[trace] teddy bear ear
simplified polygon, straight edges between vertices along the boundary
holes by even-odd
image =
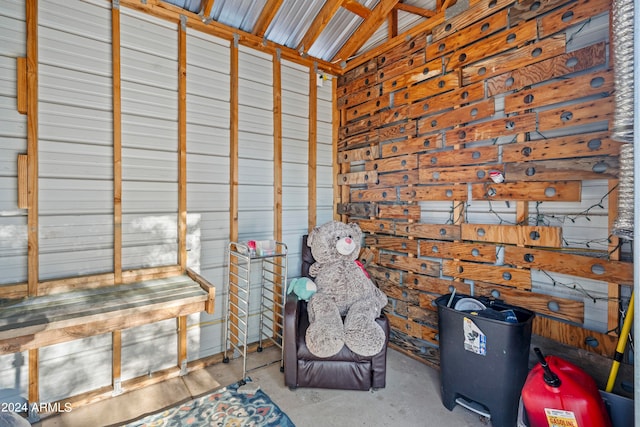
[[[314,235],[319,231],[319,227],[315,226],[317,227],[314,227],[307,237],[307,246],[310,247],[311,247],[313,240]]]
[[[352,222],[348,224],[352,229],[360,233],[361,231],[361,230],[358,224],[354,222]]]

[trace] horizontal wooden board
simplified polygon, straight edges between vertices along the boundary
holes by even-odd
[[[504,112],[510,113],[578,100],[579,99],[599,95],[604,97],[610,95],[614,89],[614,79],[613,72],[608,70],[604,70],[568,78],[560,79],[512,94],[505,97],[504,104]]]
[[[480,123],[468,125],[445,132],[445,145],[449,146],[477,141],[482,141],[489,140],[501,137],[514,136],[521,133],[529,132],[536,128],[536,124],[537,118],[535,113],[529,113],[516,116],[501,118]]]
[[[500,285],[474,281],[474,295],[483,296],[501,300],[508,304],[526,308],[535,312],[565,320],[580,323],[584,323],[584,302],[549,295],[545,295],[533,292],[516,289]],[[554,307],[553,311],[549,307]]]
[[[353,203],[369,202],[392,201],[398,201],[397,192],[396,188],[390,187],[392,188],[366,189],[351,190],[350,194],[350,202]]]
[[[397,124],[385,127],[378,129],[378,133],[381,143],[389,140],[403,138],[412,137],[416,136],[416,121],[408,121],[410,122]]]
[[[379,172],[380,173],[384,172],[403,171],[418,168],[418,156],[414,154],[384,158],[365,162],[365,169]]]
[[[487,79],[487,92],[489,96],[494,96],[509,91],[513,91],[542,82],[605,64],[606,60],[606,44],[602,42],[568,53],[562,54],[546,60]]]
[[[520,163],[509,163],[505,165],[505,176],[508,181],[539,181],[572,180],[615,179],[619,176],[619,164],[617,157],[590,157],[586,158],[580,158],[556,160],[539,161],[535,161]]]
[[[597,132],[564,136],[560,137],[502,145],[502,160],[507,163],[554,159],[568,159],[591,156],[618,156],[620,151],[621,143],[610,138],[610,133],[608,132]]]
[[[426,62],[426,59],[424,49],[421,50],[410,54],[404,54],[407,56],[402,56],[396,55],[387,65],[382,68],[379,67],[378,72],[378,81],[382,82],[404,74],[417,67],[424,66]],[[379,58],[384,59],[388,59],[384,53]],[[396,52],[395,48],[393,52]],[[384,92],[384,85],[383,90]]]
[[[426,48],[426,57],[430,59],[439,57],[461,48],[475,41],[479,40],[507,27],[508,21],[508,10],[504,9],[488,16],[465,28],[457,30],[450,35],[440,39],[435,43],[429,44]]]
[[[453,242],[432,240],[427,240],[419,239],[419,255],[427,257],[433,257],[447,259],[457,259],[467,261],[484,262],[495,263],[497,258],[496,253],[497,248],[495,245],[479,243]]]
[[[463,84],[465,85],[485,80],[494,76],[520,69],[528,65],[540,62],[546,59],[565,53],[565,39],[564,34],[561,34],[529,44],[519,49],[503,53],[496,57],[479,61],[464,67],[462,71]]]
[[[368,246],[374,247],[378,249],[382,249],[409,254],[418,255],[418,242],[415,240],[409,239],[405,237],[383,236],[377,235],[367,235],[365,238],[365,244]]]
[[[393,107],[387,110],[382,111],[379,113],[380,121],[380,125],[383,126],[399,122],[406,122],[408,117],[407,115],[408,111],[408,105],[400,105],[402,106]]]
[[[446,20],[445,22],[434,27],[432,31],[432,44],[447,36],[461,30],[486,17],[496,13],[507,6],[513,3],[513,0],[479,0],[464,13],[459,14]]]
[[[512,287],[523,290],[531,290],[531,275],[529,270],[519,269],[506,266],[483,264],[463,261],[451,260],[443,260],[442,265],[442,274],[450,277],[473,280],[479,277],[486,281]]]
[[[412,223],[398,226],[396,231],[398,235],[404,235],[416,238],[422,238],[442,240],[459,240],[461,237],[461,230],[460,225],[440,224]]]
[[[379,264],[385,267],[422,274],[435,277],[440,277],[440,262],[423,259],[393,254],[381,253],[379,258]]]
[[[533,322],[533,333],[537,335],[551,339],[567,345],[596,353],[613,359],[618,339],[617,337],[589,330],[564,322],[546,317],[536,316]],[[597,342],[597,346],[591,345]]]
[[[395,234],[396,222],[391,220],[364,220],[360,219],[358,220],[354,220],[360,227],[363,232],[368,233]]]
[[[562,227],[541,226],[507,225],[485,224],[474,224],[464,223],[460,225],[462,240],[466,240],[499,243],[518,245],[553,247],[562,247]]]
[[[475,43],[459,50],[447,56],[445,63],[445,70],[448,72],[509,50],[514,49],[527,43],[535,40],[537,36],[536,21],[531,21],[518,26],[501,31],[482,40],[481,43]]]
[[[345,119],[346,123],[350,122],[357,119],[373,114],[382,110],[390,107],[391,103],[390,95],[386,94],[380,95],[380,97],[346,109],[345,114]]]
[[[375,75],[377,71],[377,62],[376,57],[370,60],[351,69],[340,76],[338,76],[338,84],[341,88],[347,85],[352,81],[360,79],[365,76]],[[340,93],[340,95],[344,95],[348,93],[348,90],[345,89],[343,93]]]
[[[350,149],[369,146],[377,144],[379,140],[379,135],[377,129],[373,129],[358,135],[346,136],[340,137],[338,141],[338,150],[342,151],[346,149]]]
[[[361,203],[337,203],[337,213],[341,215],[345,215],[363,217],[371,217],[376,216],[377,212],[377,207],[376,203],[370,203],[365,202]]]
[[[606,97],[574,104],[540,112],[538,114],[538,128],[541,132],[570,127],[597,123],[602,122],[607,122],[612,119],[614,108],[614,100],[612,96]]]
[[[537,17],[550,11],[567,2],[567,0],[547,0],[543,2],[536,0],[523,0],[511,6],[509,12],[509,20],[511,25],[516,25],[522,21],[526,21]]]
[[[382,146],[381,153],[383,158],[406,154],[410,154],[434,150],[438,149],[442,147],[442,135],[438,134],[422,137],[412,137],[399,141],[386,143]]]
[[[413,273],[407,273],[402,275],[402,283],[407,287],[430,293],[436,294],[437,296],[451,293],[455,290],[456,293],[469,295],[471,291],[471,287],[468,283],[441,278],[432,277]]]
[[[417,134],[423,134],[441,130],[488,118],[493,116],[495,112],[495,106],[493,98],[488,100],[482,101],[433,115],[424,117],[418,121],[418,125]]]
[[[429,79],[408,88],[408,98],[409,102],[412,102],[446,92],[460,87],[459,81],[459,77],[457,73],[449,73],[447,74]]]
[[[405,42],[395,47],[396,48],[384,52],[377,56],[378,77],[381,78],[380,73],[394,68],[398,61],[414,55],[418,53],[424,54],[427,40],[427,36],[424,32],[408,38]]]
[[[497,171],[503,173],[503,164],[491,164],[487,165],[438,167],[440,168],[429,167],[419,168],[419,184],[448,183],[472,183],[485,182],[490,179],[490,172]]]
[[[419,154],[419,164],[423,167],[431,166],[436,167],[471,165],[477,165],[497,162],[499,158],[498,156],[499,150],[498,146],[493,145],[491,146],[476,147],[452,149],[424,154]]]
[[[427,201],[431,200],[450,201],[460,201],[468,199],[467,185],[453,185],[443,185],[413,186],[399,189],[399,199],[406,202],[415,201]]]
[[[337,177],[337,185],[355,185],[372,183],[376,183],[378,179],[378,175],[376,171],[367,171],[363,172],[355,172],[340,174]]]
[[[628,285],[633,285],[633,263],[612,260],[568,253],[555,250],[544,250],[529,248],[505,247],[504,261],[509,264],[522,267],[533,268],[586,278]]]
[[[439,58],[414,67],[403,74],[394,77],[383,82],[383,93],[387,94],[423,81],[443,74],[443,66],[442,59]]]
[[[367,266],[367,272],[369,272],[372,278],[378,283],[385,282],[389,284],[390,283],[397,285],[401,285],[401,275],[400,271],[383,267],[379,265],[374,263]]]
[[[372,145],[365,147],[340,151],[338,158],[338,163],[348,163],[365,160],[373,160],[379,157],[379,145]]]
[[[482,184],[471,184],[471,189],[473,200],[498,200],[531,201],[572,201],[576,202],[581,201],[581,189],[582,185],[581,181],[530,182],[517,181],[519,182],[488,183]]]
[[[408,113],[409,117],[416,118],[432,114],[458,106],[481,100],[484,98],[484,83],[478,83],[449,91],[411,104]]]
[[[353,121],[350,123],[339,128],[339,138],[344,139],[352,136],[358,134],[364,133],[368,133],[371,128],[379,127],[381,123],[380,122],[380,118],[378,114],[373,114],[373,115],[360,119]]]
[[[538,32],[541,38],[546,37],[550,35],[566,29],[571,26],[577,25],[582,22],[601,14],[609,11],[611,4],[611,0],[578,0],[541,17],[539,20],[539,27]]]
[[[419,205],[415,204],[378,204],[378,211],[376,216],[380,218],[387,218],[402,219],[406,221],[412,220],[415,221],[419,221],[421,216],[421,209]]]
[[[384,173],[378,173],[378,182],[376,186],[383,187],[387,187],[404,186],[418,181],[418,169],[409,170],[396,172]],[[373,185],[369,184],[370,189]]]
[[[347,108],[361,104],[365,102],[377,99],[382,93],[382,84],[378,84],[373,86],[365,88],[357,92],[350,92],[343,88],[342,90],[346,93],[339,96],[337,102],[338,108]]]

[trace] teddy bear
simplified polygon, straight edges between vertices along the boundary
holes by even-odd
[[[330,221],[312,230],[307,239],[307,243],[315,260],[308,272],[314,279],[317,289],[310,299],[307,307],[310,323],[305,336],[307,347],[311,353],[322,358],[330,357],[338,353],[344,345],[357,354],[364,356],[373,356],[381,351],[386,341],[385,331],[375,321],[387,303],[387,296],[374,284],[358,259],[361,246],[362,232],[358,224]]]

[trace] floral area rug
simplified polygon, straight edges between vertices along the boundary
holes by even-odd
[[[248,391],[237,391],[241,384],[234,384],[197,398],[148,416],[126,425],[126,427],[172,427],[193,426],[270,427],[295,427],[287,415],[260,389]]]

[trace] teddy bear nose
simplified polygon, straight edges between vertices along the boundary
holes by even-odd
[[[346,239],[345,237],[345,241],[347,244],[351,244],[352,240],[352,239],[347,237]]]

